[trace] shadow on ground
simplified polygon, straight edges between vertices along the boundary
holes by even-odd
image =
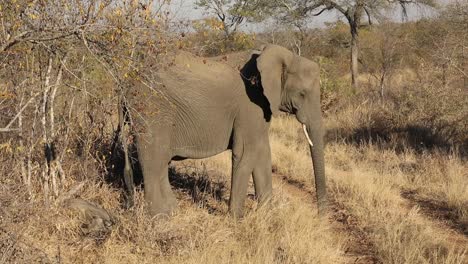
[[[214,179],[221,179],[215,175],[208,175],[209,173],[204,169],[197,170],[194,172],[188,173],[180,172],[173,165],[169,169],[169,180],[174,191],[178,193],[182,193],[189,196],[193,202],[199,206],[199,207],[207,209],[210,214],[217,214],[221,213],[220,203],[228,203],[227,199],[224,198],[227,191],[227,187],[224,181]]]
[[[419,206],[422,212],[427,216],[433,219],[442,221],[454,230],[468,237],[468,222],[464,221],[460,219],[456,212],[445,203],[441,201],[430,199],[426,197],[419,195],[417,191],[413,190],[404,190],[401,192],[401,196],[409,201],[414,205]]]
[[[418,153],[435,150],[440,150],[447,153],[451,152],[459,155],[464,158],[468,157],[468,139],[464,140],[462,144],[455,144],[435,131],[426,127],[414,125],[400,128],[380,127],[363,127],[352,130],[346,130],[342,128],[330,129],[326,132],[326,138],[327,142],[343,142],[354,145],[359,145],[371,143],[383,149],[393,149],[399,152],[403,152],[404,150],[409,148]]]

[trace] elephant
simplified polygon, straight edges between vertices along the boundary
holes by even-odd
[[[249,179],[252,174],[256,198],[260,205],[267,203],[272,195],[272,168],[271,153],[268,133],[272,117],[277,115],[280,111],[295,115],[297,120],[301,123],[310,146],[314,172],[319,215],[323,215],[327,210],[327,197],[324,161],[324,147],[322,117],[320,102],[320,73],[319,66],[310,60],[296,55],[287,49],[277,45],[270,44],[264,46],[257,52],[240,52],[220,57],[206,58],[198,57],[187,52],[178,51],[169,65],[155,73],[156,87],[143,82],[135,82],[128,93],[128,109],[139,159],[142,168],[145,198],[151,215],[169,214],[176,208],[177,202],[170,185],[168,174],[168,167],[171,161],[175,160],[207,158],[228,150],[232,150],[232,170],[229,211],[234,217],[242,217]],[[128,189],[133,189],[131,175],[131,164],[126,156],[125,169],[125,180]]]

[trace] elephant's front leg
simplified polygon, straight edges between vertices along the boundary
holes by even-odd
[[[260,206],[266,203],[270,200],[272,192],[272,169],[271,154],[269,142],[268,138],[265,138],[265,142],[259,146],[257,153],[258,153],[255,166],[253,170],[253,178],[256,196],[258,200]]]

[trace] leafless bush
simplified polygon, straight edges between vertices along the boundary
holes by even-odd
[[[74,1],[18,1],[2,2],[0,8],[1,29],[0,34],[0,107],[3,113],[0,119],[0,136],[2,143],[0,150],[15,174],[17,170],[31,199],[43,199],[47,205],[62,193],[67,182],[66,178],[74,167],[78,167],[80,177],[87,178],[92,170],[106,170],[113,133],[118,124],[117,115],[119,97],[129,81],[147,75],[149,71],[157,67],[157,56],[167,52],[169,35],[166,29],[166,1],[124,1],[102,0]]]

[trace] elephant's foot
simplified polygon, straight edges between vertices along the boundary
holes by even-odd
[[[243,209],[242,207],[238,208],[231,208],[231,206],[229,209],[229,213],[232,217],[236,219],[240,219],[243,218]]]
[[[270,192],[265,193],[257,197],[258,205],[259,208],[265,208],[263,207],[270,208],[272,196],[271,190]]]
[[[246,196],[247,188],[243,186],[240,188],[235,188],[239,186],[234,184],[234,188],[231,189],[231,194],[229,204],[229,214],[235,218],[239,219],[243,217],[244,209],[244,205]],[[240,180],[241,186],[245,184],[241,181]],[[239,181],[236,182],[239,183]]]
[[[173,214],[177,207],[177,200],[173,197],[166,199],[162,199],[158,201],[152,202],[148,201],[149,210],[149,214],[152,216],[170,216]]]

